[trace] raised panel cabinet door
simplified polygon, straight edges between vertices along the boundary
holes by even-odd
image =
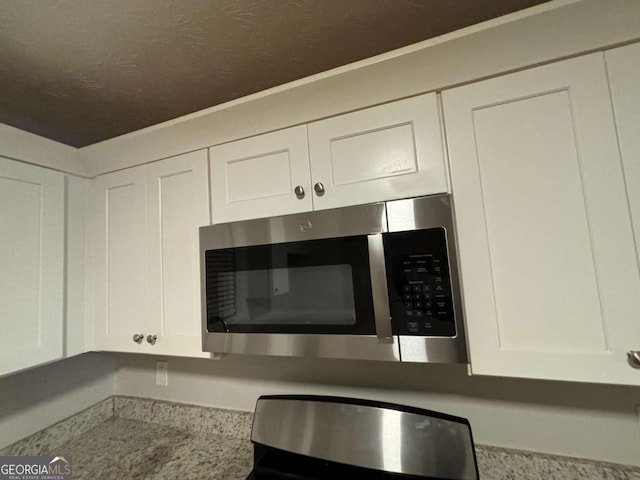
[[[436,94],[431,93],[319,121],[309,124],[309,143],[312,178],[314,184],[313,203],[315,210],[447,192],[448,188],[442,137],[441,122]]]
[[[447,134],[471,367],[473,374],[640,385],[640,371],[629,366],[625,352],[637,346],[640,335],[640,287],[638,269],[603,55],[593,54],[460,87],[443,93],[444,116]]]
[[[135,343],[133,335],[148,335],[147,304],[148,300],[147,283],[148,272],[147,267],[146,184],[145,165],[99,176],[95,180],[92,197],[92,216],[91,247],[93,284],[92,289],[92,321],[94,329],[94,349],[140,353],[148,351],[147,342]]]
[[[218,223],[304,212],[312,209],[308,143],[306,126],[302,125],[209,148],[210,163],[211,209],[213,223]]]
[[[63,354],[64,239],[64,177],[61,173],[5,159],[0,157],[0,332],[0,376],[60,358]]]
[[[201,150],[147,165],[147,177],[149,268],[149,302],[150,334],[158,336],[151,348],[152,353],[198,357],[209,357],[208,353],[202,353],[199,251],[199,239],[198,228],[209,224],[209,193],[207,159],[207,150]]]
[[[635,235],[636,251],[640,253],[640,82],[640,44],[637,43],[606,52],[605,56],[609,79],[615,117],[631,213]],[[635,350],[640,350],[640,338],[637,338]]]

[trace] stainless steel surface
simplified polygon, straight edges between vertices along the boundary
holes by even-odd
[[[429,363],[468,363],[467,351],[465,341],[458,329],[458,333],[456,337],[407,336],[402,335],[398,336],[401,354],[401,361],[406,362]]]
[[[144,334],[134,334],[133,336],[133,340],[134,342],[139,344],[142,342],[144,338]]]
[[[207,333],[205,328],[203,338],[203,351],[221,353],[231,353],[263,355],[311,357],[395,361],[400,361],[398,342],[382,342],[374,335],[340,335],[296,334],[231,333]]]
[[[372,406],[307,400],[266,398],[257,400],[251,439],[255,442],[275,448],[330,461],[402,474],[461,480],[473,480],[478,479],[470,430],[466,424],[446,419]]]
[[[640,368],[640,351],[629,351],[627,354],[629,362],[635,367],[633,368]]]
[[[375,234],[385,232],[387,227],[384,203],[377,203],[368,205],[328,210],[268,218],[206,226],[200,228],[200,243],[201,255],[206,250],[299,241],[346,236]],[[313,228],[301,229],[302,224],[308,224]]]
[[[370,274],[373,302],[376,332],[378,339],[385,342],[393,341],[392,329],[388,294],[383,240],[381,234],[368,235],[368,244],[370,268]]]
[[[146,339],[149,344],[153,345],[156,343],[157,339],[157,335],[148,335]]]
[[[303,187],[299,185],[295,187],[294,192],[297,198],[300,199],[304,198],[305,194],[305,191]]]
[[[459,276],[457,249],[455,238],[455,229],[453,220],[452,199],[451,195],[437,195],[433,196],[387,202],[386,206],[389,232],[395,232],[439,227],[443,227],[446,232],[449,268],[452,289],[454,312],[457,333],[455,337],[440,337],[400,336],[399,340],[402,362],[468,363],[466,339],[463,315],[461,284]]]
[[[416,362],[467,363],[467,357],[455,240],[450,195],[436,196],[374,204],[208,226],[200,228],[200,263],[205,266],[205,252],[210,249],[229,248],[368,234],[372,289],[377,336],[294,334],[240,333],[208,333],[206,326],[206,301],[202,302],[203,351],[218,353],[241,353],[245,354],[365,359]],[[403,231],[443,226],[447,234],[449,261],[457,335],[453,337],[393,336],[390,321],[385,269],[379,234],[388,231]],[[206,299],[206,280],[203,272],[201,276],[202,299]]]
[[[320,196],[324,195],[325,191],[324,185],[320,182],[316,182],[314,186],[314,190],[317,195]]]
[[[205,266],[205,254],[208,249],[240,247],[354,235],[378,234],[386,231],[386,219],[384,203],[329,210],[209,226],[200,228],[200,264]],[[207,333],[207,322],[206,302],[202,301],[202,312],[203,351],[218,353],[236,353],[262,355],[298,356],[399,361],[398,341],[383,343],[375,336],[290,334],[224,333]],[[201,277],[201,298],[206,299],[206,279],[203,271]]]
[[[443,226],[447,229],[447,233],[453,229],[451,195],[445,194],[409,199],[390,201],[386,202],[386,206],[388,226],[388,231],[393,232],[415,230],[427,228],[431,228]]]

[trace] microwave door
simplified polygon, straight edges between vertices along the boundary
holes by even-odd
[[[213,250],[206,252],[207,286],[207,328],[208,332],[263,333],[375,335],[375,331],[367,236],[347,237]]]
[[[399,361],[399,348],[391,334],[382,238],[380,234],[375,234],[207,250],[204,255],[206,273],[206,322],[203,343],[205,351],[232,353],[370,359]]]

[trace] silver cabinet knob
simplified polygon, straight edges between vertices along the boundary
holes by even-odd
[[[148,335],[146,339],[149,344],[153,345],[156,343],[157,339],[157,335]]]
[[[325,189],[324,185],[320,182],[316,182],[314,186],[314,190],[317,195],[317,196],[321,196],[325,193]]]
[[[305,191],[303,187],[299,185],[295,187],[294,192],[297,198],[300,199],[304,198],[305,194]]]
[[[144,334],[134,334],[133,336],[133,340],[134,342],[139,344],[142,342],[144,338]]]
[[[633,368],[640,368],[640,351],[629,351],[627,354],[629,362],[635,367]]]

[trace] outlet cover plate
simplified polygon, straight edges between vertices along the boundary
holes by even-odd
[[[164,361],[156,361],[156,385],[163,386],[168,386],[168,362]]]

